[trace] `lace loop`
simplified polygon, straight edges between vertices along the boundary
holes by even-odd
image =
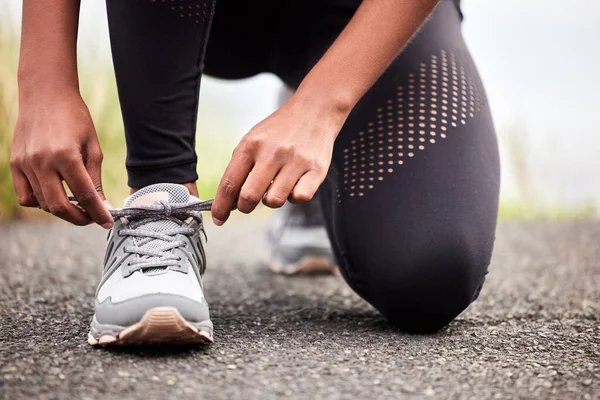
[[[171,203],[164,201],[156,202],[149,205],[142,205],[131,207],[109,210],[113,218],[125,217],[129,220],[134,220],[147,217],[159,216],[160,217],[173,217],[182,220],[192,217],[201,221],[201,211],[210,211],[213,200],[193,200],[187,203]]]

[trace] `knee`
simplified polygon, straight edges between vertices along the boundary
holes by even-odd
[[[471,248],[455,248],[431,250],[420,254],[413,254],[409,256],[390,257],[384,262],[368,267],[368,278],[365,284],[365,298],[393,324],[402,330],[413,333],[432,333],[441,329],[457,317],[477,297],[485,278],[490,256],[478,257],[472,253]]]

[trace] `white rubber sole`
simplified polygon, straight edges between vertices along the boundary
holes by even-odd
[[[139,322],[132,325],[119,332],[116,337],[106,334],[97,339],[88,333],[88,343],[95,346],[100,345],[132,345],[155,344],[192,344],[213,343],[213,338],[209,333],[201,330],[192,325],[183,318],[176,308],[170,307],[157,307],[148,310]]]
[[[299,262],[292,264],[284,264],[272,257],[268,264],[271,270],[276,273],[285,275],[308,274],[330,274],[339,275],[339,271],[337,266],[330,258],[323,256],[304,256]]]

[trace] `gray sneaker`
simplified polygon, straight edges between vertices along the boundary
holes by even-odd
[[[303,205],[295,205],[288,202],[280,209],[275,212],[269,223],[268,230],[268,239],[270,250],[270,258],[268,265],[274,272],[289,275],[304,273],[338,273],[325,227],[321,209],[316,198]]]
[[[113,213],[117,218],[113,228],[109,233],[102,277],[96,293],[95,311],[87,341],[93,345],[161,343],[201,343],[212,342],[213,328],[203,290],[202,278],[206,265],[204,247],[206,240],[200,209],[203,202],[192,196],[184,186],[173,184],[156,184],[141,189],[126,200],[124,208]]]

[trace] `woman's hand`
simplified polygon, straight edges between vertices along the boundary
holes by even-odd
[[[310,200],[324,179],[331,160],[333,143],[350,111],[396,57],[403,47],[426,19],[439,0],[413,0],[409,1],[364,1],[349,23],[323,56],[305,77],[293,97],[283,107],[256,126],[244,137],[234,152],[233,157],[221,181],[212,209],[213,220],[218,225],[222,225],[228,217],[232,206],[237,202],[238,209],[245,213],[251,212],[263,197],[266,204],[271,207],[280,207],[288,198],[293,202],[301,203]]]
[[[113,220],[104,203],[101,182],[101,169],[102,153],[89,111],[80,96],[79,91],[76,56],[77,35],[80,0],[24,0],[20,58],[18,75],[19,85],[19,115],[15,129],[10,163],[14,186],[20,205],[30,207],[39,207],[63,219],[78,225],[84,225],[93,221],[108,229],[112,227]],[[63,185],[64,180],[78,201],[78,206],[70,203]]]
[[[261,200],[271,208],[281,207],[288,199],[294,203],[304,203],[311,199],[325,178],[331,161],[334,141],[341,128],[346,116],[301,102],[292,97],[287,103],[253,128],[242,139],[236,149],[220,183],[212,208],[213,221],[218,225],[222,225],[227,219],[234,204],[242,213],[251,213]]]
[[[89,111],[78,93],[68,94],[59,96],[30,99],[21,104],[13,140],[13,145],[10,164],[15,189],[20,205],[28,207],[40,207],[58,217],[77,225],[84,225],[95,222],[107,229],[112,228],[113,220],[104,203],[105,198],[102,192],[101,177],[102,153]],[[64,180],[79,203],[77,205],[70,203],[63,185]]]

